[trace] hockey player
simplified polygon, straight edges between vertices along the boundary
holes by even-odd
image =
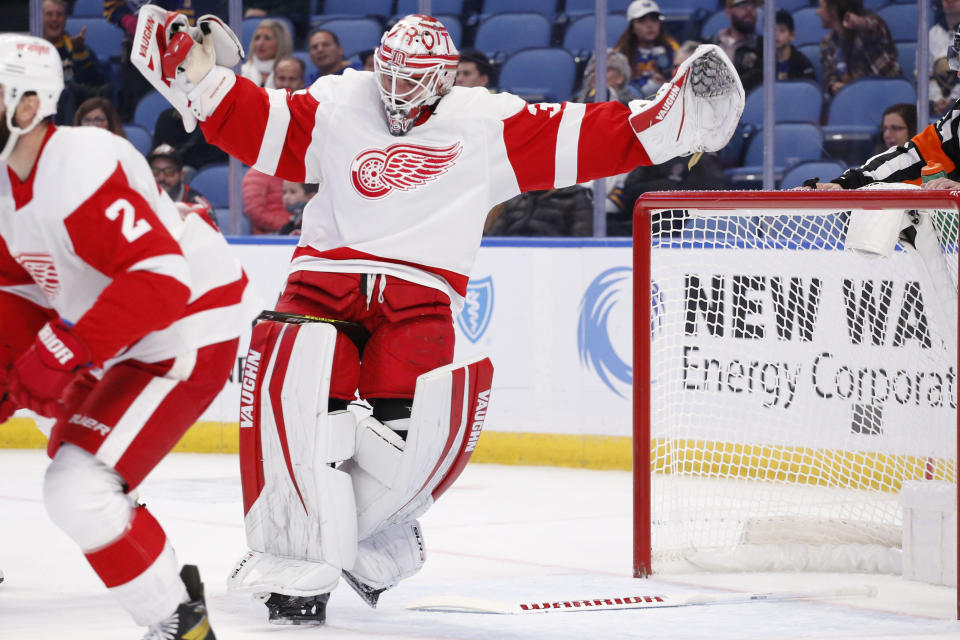
[[[220,234],[196,215],[182,220],[170,198],[158,188],[143,156],[126,140],[96,127],[58,127],[53,124],[58,98],[64,86],[57,49],[40,38],[0,33],[0,315],[4,320],[0,338],[5,344],[0,361],[0,422],[22,407],[56,420],[48,436],[50,463],[44,478],[43,499],[51,519],[79,545],[96,574],[152,640],[213,640],[198,571],[188,564],[178,575],[177,557],[160,524],[130,494],[201,414],[225,383],[236,358],[240,332],[257,306],[246,276]]]
[[[733,67],[716,46],[701,47],[652,100],[624,104],[529,104],[514,95],[454,86],[459,55],[441,22],[426,15],[408,15],[384,34],[375,55],[374,72],[348,70],[293,93],[259,88],[229,70],[243,55],[235,36],[214,16],[201,17],[196,28],[148,4],[140,12],[133,63],[182,114],[187,127],[199,120],[207,140],[258,170],[296,182],[319,183],[319,192],[304,210],[302,232],[278,306],[255,326],[244,375],[241,408],[241,462],[249,552],[231,576],[232,586],[264,594],[272,622],[322,624],[328,594],[342,577],[372,605],[381,592],[418,571],[426,558],[417,518],[460,473],[479,435],[493,372],[488,359],[453,365],[452,309],[460,309],[487,213],[492,206],[525,191],[563,187],[683,155],[720,149],[729,140],[743,107],[743,91]],[[372,405],[372,415],[357,423],[346,405],[358,393]],[[309,322],[307,316],[338,320],[335,324]]]

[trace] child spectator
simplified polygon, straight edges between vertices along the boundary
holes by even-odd
[[[259,86],[267,88],[276,88],[274,72],[274,67],[277,60],[293,54],[292,37],[284,23],[267,17],[259,23],[253,34],[249,48],[249,59],[241,66],[241,76],[249,79]]]
[[[775,39],[776,47],[776,80],[801,79],[816,80],[816,75],[812,64],[809,59],[792,44],[795,38],[795,28],[793,18],[789,11],[782,9],[776,11]]]
[[[902,75],[902,69],[897,59],[898,53],[888,26],[878,15],[863,8],[862,0],[820,0],[817,12],[824,28],[829,30],[820,43],[822,65],[827,93],[833,95],[854,79],[873,76],[896,77]]]
[[[107,98],[95,97],[86,100],[78,107],[74,115],[73,126],[94,126],[106,129],[119,136],[126,137],[119,115],[112,103]]]
[[[288,222],[278,231],[279,235],[300,235],[303,211],[304,207],[318,191],[318,184],[300,183],[284,180],[282,190],[282,202],[290,217]]]
[[[678,43],[662,27],[662,14],[657,3],[652,0],[634,0],[629,6],[626,14],[629,24],[615,46],[616,51],[624,55],[631,66],[631,83],[638,95],[646,97],[654,94],[670,75],[675,51],[679,48]]]

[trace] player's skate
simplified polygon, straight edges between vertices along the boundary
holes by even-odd
[[[148,631],[142,640],[215,640],[215,636],[210,626],[204,596],[202,583],[196,566],[192,565],[185,565],[181,571],[180,576],[187,590],[190,601],[180,604],[175,612],[163,621],[149,627]]]
[[[286,625],[322,625],[325,621],[325,609],[330,594],[326,593],[314,596],[293,596],[275,593],[271,593],[269,598],[265,602],[269,612],[269,622],[273,624]]]
[[[632,112],[630,123],[653,165],[675,158],[695,153],[716,151],[724,147],[732,136],[744,107],[744,90],[735,69],[723,51],[715,45],[701,45],[677,70],[672,80],[662,86],[652,100],[634,100],[629,105]]]

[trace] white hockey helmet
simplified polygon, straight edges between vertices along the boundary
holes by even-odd
[[[439,20],[427,15],[413,14],[403,18],[384,34],[374,56],[374,64],[378,87],[385,111],[389,130],[392,135],[400,136],[405,134],[415,125],[426,109],[436,104],[453,86],[456,76],[459,54],[447,30]]]
[[[6,111],[5,118],[10,135],[0,154],[0,162],[6,161],[19,136],[32,130],[45,118],[56,114],[59,97],[64,88],[62,61],[55,47],[44,39],[25,35],[0,33],[0,87],[3,91],[3,101]],[[23,96],[29,93],[35,93],[39,100],[39,108],[32,122],[22,127],[14,126],[15,111]]]

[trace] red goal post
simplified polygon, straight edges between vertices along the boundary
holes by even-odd
[[[635,204],[633,222],[634,262],[634,354],[633,434],[634,438],[634,577],[646,577],[654,571],[652,519],[660,517],[652,511],[651,490],[654,480],[650,462],[654,455],[651,439],[654,428],[653,383],[651,371],[652,347],[658,300],[654,298],[656,284],[652,283],[651,260],[655,246],[664,247],[663,237],[654,237],[654,217],[665,212],[683,212],[687,222],[666,232],[673,249],[704,249],[702,241],[685,229],[698,216],[710,217],[712,212],[745,220],[760,220],[771,228],[773,218],[762,218],[772,212],[783,212],[782,216],[833,216],[833,220],[842,219],[835,212],[886,210],[891,209],[960,212],[960,191],[935,190],[856,190],[852,191],[757,191],[653,192],[644,194]],[[927,472],[926,477],[944,477],[956,483],[956,466],[950,471]],[[946,259],[956,261],[956,232],[954,227],[951,253]],[[797,285],[798,292],[812,291],[812,284],[801,282]],[[825,232],[842,239],[842,225]],[[691,251],[691,259],[695,264],[705,252]],[[921,374],[916,379],[916,396],[920,398]],[[960,432],[960,420],[954,418],[951,429]],[[730,248],[750,239],[728,240]],[[948,375],[947,397],[954,379]],[[705,373],[715,360],[709,360],[702,369]],[[688,367],[687,351],[684,351],[683,368]],[[705,414],[709,415],[711,400],[706,400]],[[913,380],[904,373],[904,380],[912,386]],[[801,223],[786,223],[781,229],[793,224],[799,229]],[[745,370],[741,363],[737,375]],[[699,394],[699,398],[707,398],[710,394]],[[834,243],[832,250],[843,249]],[[958,599],[958,617],[960,617],[960,599]],[[953,337],[960,341],[960,331]],[[713,228],[704,238],[717,231]],[[773,251],[771,256],[784,255]],[[770,412],[782,409],[774,406]],[[762,275],[763,267],[756,267]],[[689,322],[689,302],[687,316]]]

